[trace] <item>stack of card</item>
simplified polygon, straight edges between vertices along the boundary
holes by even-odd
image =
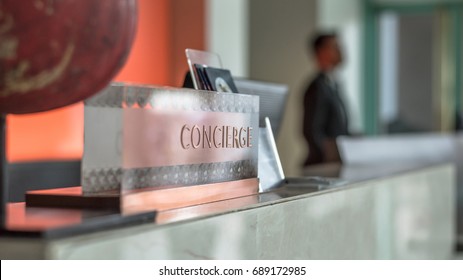
[[[223,92],[238,93],[238,91],[235,85],[230,71],[226,69],[223,69],[206,66],[207,65],[194,64],[194,68],[199,79],[200,83],[199,85],[200,89],[219,92]]]

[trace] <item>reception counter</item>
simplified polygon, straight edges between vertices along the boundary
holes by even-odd
[[[289,178],[278,187],[258,194],[177,209],[158,212],[155,221],[109,228],[88,232],[77,231],[55,236],[27,236],[3,235],[0,239],[0,259],[262,259],[448,259],[453,257],[455,241],[455,167],[449,163],[430,164],[344,167],[337,165],[325,165],[306,170],[306,174],[339,176],[348,172],[355,175],[348,179],[337,180]],[[81,222],[85,214],[78,210],[26,208],[23,203],[10,205],[10,215],[22,221],[10,221],[11,226],[21,227],[34,222],[49,223],[61,219],[62,224],[57,223],[58,227],[66,227],[70,219],[74,218]]]

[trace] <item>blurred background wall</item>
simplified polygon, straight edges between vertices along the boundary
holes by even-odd
[[[256,0],[250,1],[250,55],[249,66],[251,79],[288,84],[290,89],[285,114],[277,142],[279,152],[286,176],[294,176],[298,175],[307,152],[302,135],[302,103],[304,90],[309,78],[315,74],[314,63],[310,53],[307,49],[308,36],[315,31],[316,23],[316,5],[317,1],[293,0],[290,5],[287,1],[273,0]]]
[[[349,113],[351,132],[367,135],[430,131],[438,132],[453,131],[462,107],[463,75],[462,35],[463,0],[251,0],[139,0],[139,25],[133,49],[126,66],[114,80],[180,87],[187,69],[184,48],[204,49],[218,53],[222,58],[224,67],[230,69],[235,76],[287,84],[291,88],[281,132],[277,141],[285,172],[291,176],[299,174],[301,163],[307,152],[301,135],[302,91],[309,78],[315,74],[314,62],[307,49],[307,38],[317,30],[337,31],[346,59],[338,74]],[[83,146],[83,106],[79,104],[51,112],[30,115],[9,117],[8,155],[9,161],[62,160],[80,159]]]

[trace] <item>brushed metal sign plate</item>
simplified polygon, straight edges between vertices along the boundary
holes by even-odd
[[[259,131],[258,126],[259,100],[256,96],[237,94],[219,94],[212,92],[160,87],[118,84],[113,84],[94,97],[85,102],[85,127],[84,152],[82,172],[83,193],[97,193],[115,189],[128,190],[166,186],[183,186],[223,182],[257,177]]]

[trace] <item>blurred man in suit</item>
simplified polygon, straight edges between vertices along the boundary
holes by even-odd
[[[336,137],[348,134],[348,121],[346,109],[340,95],[339,87],[334,77],[333,70],[342,63],[342,54],[335,34],[317,34],[310,43],[310,47],[316,59],[318,69],[318,73],[306,89],[304,99],[304,109],[303,132],[309,148],[309,154],[304,164],[305,166],[315,164],[340,161],[339,155],[336,144]]]

